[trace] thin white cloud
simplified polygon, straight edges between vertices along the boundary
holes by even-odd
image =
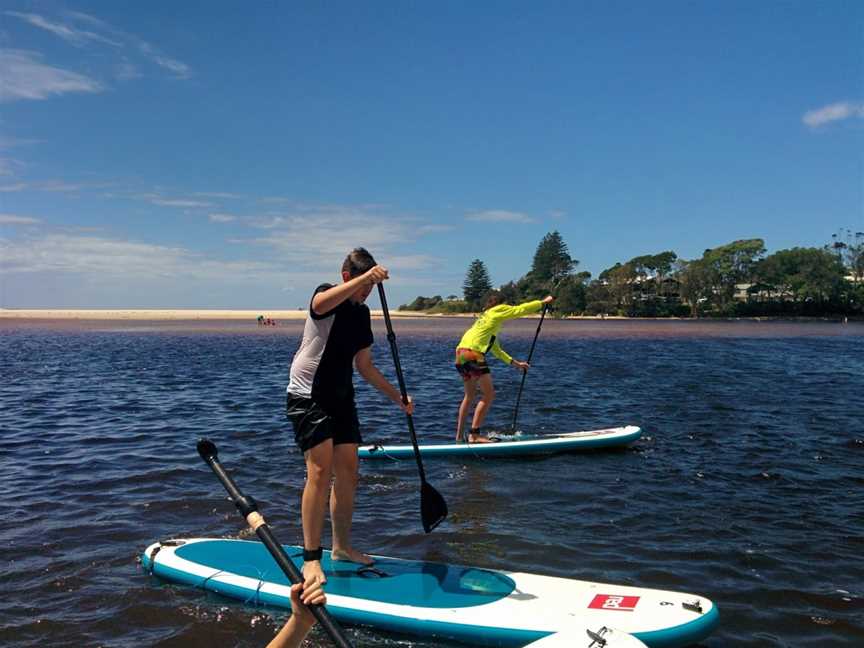
[[[433,234],[435,233],[453,231],[456,227],[452,225],[442,224],[423,224],[418,227],[418,232],[421,234]]]
[[[28,225],[40,223],[41,221],[35,218],[5,213],[0,213],[0,224],[5,225]]]
[[[14,175],[17,168],[23,166],[23,163],[17,160],[10,158],[0,158],[0,176],[7,175]]]
[[[184,208],[208,208],[213,206],[213,204],[208,202],[185,199],[170,199],[154,198],[149,201],[153,204],[160,206]]]
[[[264,197],[257,200],[258,204],[287,204],[293,202],[290,198],[274,196]]]
[[[251,222],[252,226],[268,231],[267,236],[232,242],[245,244],[249,242],[274,248],[291,266],[330,269],[339,265],[349,251],[358,246],[366,247],[383,265],[392,265],[394,260],[400,264],[413,269],[434,267],[438,262],[432,257],[418,255],[410,257],[399,253],[404,246],[409,245],[424,234],[415,219],[399,215],[383,214],[375,210],[367,210],[368,205],[355,207],[331,205],[321,206],[306,206],[306,211],[280,215]]]
[[[65,15],[71,18],[108,31],[117,31],[106,22],[91,15],[79,11],[69,10],[65,10]]]
[[[225,199],[240,199],[243,197],[237,194],[223,192],[193,192],[191,195],[198,197],[212,198]]]
[[[113,186],[109,183],[69,183],[64,181],[51,180],[26,183],[21,182],[8,185],[0,185],[0,192],[17,192],[27,190],[48,192],[55,193],[74,193],[89,189],[98,189]]]
[[[48,192],[55,192],[68,193],[77,192],[89,187],[103,187],[109,185],[103,184],[98,184],[92,185],[68,183],[63,181],[44,181],[46,182],[41,182],[33,187],[37,189]]]
[[[21,138],[11,137],[13,136],[0,135],[0,150],[7,150],[16,147],[27,146],[40,143],[43,140]]]
[[[166,55],[152,44],[137,36],[116,28],[102,20],[84,13],[75,11],[63,11],[63,19],[49,18],[39,14],[9,11],[5,14],[21,19],[31,25],[45,30],[57,36],[73,46],[81,48],[96,44],[107,45],[124,52],[122,60],[113,66],[113,76],[117,79],[125,81],[143,76],[138,67],[129,57],[136,51],[148,61],[170,72],[177,79],[188,79],[193,75],[190,65]],[[80,24],[85,24],[87,28],[83,28]]]
[[[484,211],[471,212],[466,216],[466,220],[472,221],[489,222],[534,223],[535,222],[533,218],[523,213],[504,210],[486,210]]]
[[[71,25],[51,21],[40,15],[13,11],[6,11],[4,14],[18,18],[34,26],[48,31],[77,47],[82,47],[91,42],[97,42],[117,47],[122,47],[122,43],[110,39],[94,32],[79,29]]]
[[[130,62],[124,61],[114,66],[114,77],[119,80],[123,81],[127,81],[139,78],[143,76],[138,67]]]
[[[168,58],[163,56],[156,55],[151,58],[155,63],[175,74],[176,78],[185,79],[191,77],[191,70],[190,66],[177,60]]]
[[[803,123],[812,128],[816,128],[835,121],[840,121],[852,118],[864,118],[864,103],[844,102],[839,102],[806,112],[802,118]]]
[[[187,249],[91,236],[76,236],[65,234],[51,234],[43,237],[20,241],[0,240],[0,269],[9,273],[55,272],[79,274],[96,278],[126,278],[140,280],[174,281],[185,279],[213,281],[272,281],[284,278],[284,273],[274,265],[256,261],[226,261],[211,259]]]
[[[175,74],[179,78],[183,79],[191,77],[191,67],[180,61],[168,57],[159,52],[156,48],[149,43],[137,37],[133,37],[138,49],[151,61]]]
[[[230,214],[220,213],[211,213],[207,216],[211,222],[225,223],[234,221],[236,220],[236,216]]]
[[[427,270],[441,265],[441,260],[429,255],[417,254],[419,255],[398,255],[382,257],[381,263],[391,271],[414,271]]]
[[[84,75],[48,65],[42,62],[40,54],[32,51],[5,49],[0,51],[0,103],[6,103],[18,100],[37,100],[46,99],[52,96],[70,93],[98,93],[104,89],[101,83]]]

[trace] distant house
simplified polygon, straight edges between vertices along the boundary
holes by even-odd
[[[794,294],[788,290],[777,290],[774,286],[770,286],[766,284],[752,283],[738,283],[733,298],[737,301],[745,302],[753,300],[758,301],[794,301]]]
[[[645,301],[658,298],[668,301],[676,301],[680,299],[680,283],[675,277],[669,276],[665,276],[660,281],[656,275],[654,276],[638,276],[634,281],[634,299]]]

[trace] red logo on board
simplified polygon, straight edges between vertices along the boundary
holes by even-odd
[[[601,594],[597,594],[589,605],[588,608],[598,609],[620,611],[634,611],[640,597],[636,596],[608,595]]]

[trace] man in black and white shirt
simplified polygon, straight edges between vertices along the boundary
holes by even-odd
[[[318,286],[313,294],[301,344],[292,362],[287,393],[286,412],[293,424],[296,442],[304,454],[308,476],[302,498],[302,520],[304,539],[304,579],[307,584],[327,582],[321,566],[321,538],[326,504],[332,477],[333,483],[330,506],[333,541],[332,558],[370,565],[373,559],[352,547],[350,535],[358,473],[357,446],[362,443],[354,396],[352,364],[364,379],[408,413],[413,413],[413,403],[403,404],[400,393],[372,363],[371,347],[373,340],[369,308],[364,303],[374,285],[389,278],[386,268],[379,266],[365,248],[357,248],[346,257],[341,271],[343,283],[335,285],[325,284]]]

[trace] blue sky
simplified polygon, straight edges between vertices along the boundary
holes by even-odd
[[[483,259],[496,285],[524,275],[543,234],[558,229],[581,269],[597,274],[618,261],[671,249],[684,259],[739,238],[763,237],[769,250],[824,245],[839,228],[864,229],[864,2],[292,2],[7,2],[0,5],[0,307],[297,308],[320,281],[335,281],[346,251],[363,244],[392,272],[388,288],[393,306],[421,295],[458,294],[471,259]]]

